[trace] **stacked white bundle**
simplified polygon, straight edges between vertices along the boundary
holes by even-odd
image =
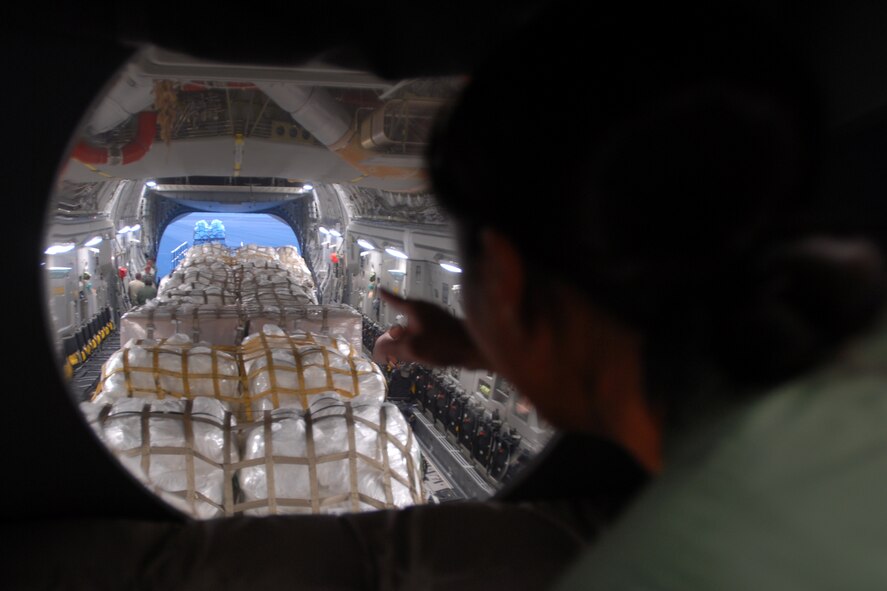
[[[241,289],[241,303],[245,306],[255,307],[260,306],[287,307],[295,307],[311,305],[316,305],[316,299],[311,293],[307,293],[302,287],[292,283],[288,283],[286,279],[275,282],[263,282],[250,285]]]
[[[239,344],[244,334],[246,320],[239,305],[193,304],[176,300],[153,300],[147,304],[127,313],[120,319],[121,341],[170,338],[177,333],[189,334],[194,341],[202,341],[222,346],[233,346]]]
[[[176,400],[126,399],[116,401],[110,405],[83,403],[83,410],[97,433],[130,472],[171,504],[194,517],[206,519],[229,513],[234,501],[232,477],[226,474],[226,467],[239,460],[238,451],[231,436],[234,419],[224,404],[216,400],[201,397],[192,401]]]
[[[293,513],[339,513],[408,506],[422,502],[419,466],[419,450],[407,424],[397,407],[390,404],[354,405],[324,397],[314,400],[308,413],[289,410],[268,412],[264,423],[247,432],[244,460],[266,458],[267,462],[239,470],[239,481],[245,500],[246,513],[258,515]],[[273,488],[269,486],[269,466],[273,479]],[[298,464],[284,460],[297,459]]]
[[[240,350],[245,373],[246,398],[253,411],[282,408],[308,408],[310,398],[320,395],[330,395],[357,403],[383,403],[387,393],[386,381],[378,366],[360,355],[348,341],[318,334],[297,332],[287,335],[278,325],[266,324],[259,333],[252,334],[243,341]]]
[[[190,264],[190,262],[196,259],[200,259],[205,257],[222,259],[231,257],[231,250],[222,244],[214,243],[208,243],[193,246],[189,248],[184,258],[185,264]]]
[[[266,264],[246,263],[242,265],[240,287],[241,299],[244,305],[256,306],[260,305],[271,306],[300,306],[316,304],[316,297],[312,291],[305,288],[297,282],[293,276],[278,262],[269,260]]]
[[[162,302],[176,302],[194,304],[229,305],[237,303],[238,299],[236,293],[229,291],[217,286],[206,286],[202,284],[184,284],[174,288],[168,289],[161,295],[157,298]]]
[[[237,249],[235,255],[238,262],[243,263],[249,261],[259,262],[263,260],[267,260],[276,261],[278,257],[275,247],[261,246],[254,244],[248,244]]]
[[[176,334],[165,340],[128,341],[122,349],[114,353],[102,367],[102,380],[93,401],[102,402],[131,397],[188,398],[203,396],[215,398],[235,404],[241,402],[239,369],[235,354],[201,342],[193,344],[187,335]]]
[[[307,332],[325,334],[347,342],[357,351],[362,350],[362,318],[359,312],[347,306],[337,305],[289,307],[273,305],[251,307],[247,312],[249,319],[250,332],[260,332],[267,324],[274,324],[289,332]]]
[[[311,273],[305,261],[299,254],[297,249],[292,246],[284,246],[277,249],[277,253],[282,266],[287,270],[297,283],[310,292],[312,292],[315,288]]]
[[[206,256],[199,252],[191,257],[193,249],[213,246],[224,248],[217,245],[202,245],[191,249],[182,264],[167,278],[162,281],[157,298],[162,302],[177,302],[195,304],[208,304],[223,305],[236,303],[237,299],[235,275],[231,267],[221,260],[212,256]]]

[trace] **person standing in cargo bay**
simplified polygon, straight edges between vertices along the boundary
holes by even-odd
[[[140,290],[145,287],[146,284],[142,281],[142,273],[136,273],[135,278],[129,283],[128,288],[128,293],[130,298],[130,302],[132,306],[138,305],[138,295]]]
[[[140,306],[157,296],[157,289],[152,279],[150,280],[137,292],[137,299],[136,303]]]

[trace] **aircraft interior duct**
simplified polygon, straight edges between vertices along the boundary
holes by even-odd
[[[417,166],[391,165],[385,163],[385,155],[364,146],[349,113],[325,89],[318,87],[307,87],[289,83],[269,82],[257,82],[257,86],[282,108],[289,112],[294,119],[334,153],[360,172],[361,176],[350,181],[358,184],[360,179],[367,176],[392,179],[416,179],[416,186],[409,191],[423,190],[425,186],[425,176],[422,170]]]
[[[350,116],[342,106],[334,100],[327,90],[320,87],[308,87],[285,83],[261,82],[257,84],[266,95],[291,114],[294,119],[320,141],[334,151],[346,145],[352,133]]]

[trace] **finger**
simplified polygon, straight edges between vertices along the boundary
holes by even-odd
[[[388,333],[392,339],[397,340],[403,335],[405,331],[404,327],[398,324],[394,324],[389,330]]]
[[[373,354],[373,360],[381,365],[393,358],[400,359],[412,360],[410,355],[408,346],[404,342],[394,340],[386,333],[379,337],[374,345]]]
[[[379,292],[382,299],[398,311],[403,313],[407,316],[409,324],[410,322],[413,329],[417,331],[421,330],[420,320],[420,316],[417,312],[416,302],[411,300],[405,299],[388,291],[381,287]]]

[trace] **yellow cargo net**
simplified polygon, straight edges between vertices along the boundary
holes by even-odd
[[[241,376],[238,368],[236,347],[210,346],[188,343],[167,344],[168,338],[158,341],[136,341],[134,348],[125,347],[113,355],[102,367],[102,376],[92,400],[96,400],[104,392],[113,398],[148,397],[162,399],[168,397],[189,399],[198,396],[207,396],[232,404],[236,409],[241,403]],[[228,367],[229,371],[220,371],[220,365]],[[200,372],[195,366],[209,370]]]
[[[121,457],[138,459],[138,469],[125,463],[128,468],[136,473],[148,488],[162,497],[169,495],[185,502],[184,510],[195,517],[234,514],[235,493],[233,483],[233,476],[239,451],[235,439],[237,433],[231,413],[226,411],[221,421],[211,416],[193,413],[193,400],[187,400],[181,412],[171,412],[166,409],[156,409],[149,400],[137,411],[112,412],[113,405],[105,404],[97,417],[100,428],[103,433],[116,422],[138,419],[140,435],[137,445],[118,447],[111,446],[112,451]],[[198,422],[219,430],[222,435],[221,462],[202,454],[195,444],[194,426]],[[170,478],[152,478],[152,463],[167,462],[172,458],[182,458],[182,465],[166,468],[185,475],[185,488],[169,486]],[[182,445],[160,445],[152,440],[152,428],[169,431],[161,425],[171,423],[181,423]],[[206,469],[218,471],[222,485],[214,499],[201,492],[197,483],[206,478]]]
[[[368,379],[381,403],[387,395],[387,385],[377,366],[361,356],[346,340],[309,333],[271,335],[262,332],[250,336],[238,347],[174,342],[170,344],[168,338],[157,341],[136,341],[133,347],[125,347],[113,355],[102,367],[102,377],[91,401],[122,398],[175,398],[190,399],[200,395],[227,402],[240,419],[252,420],[256,406],[278,408],[285,397],[296,397],[302,409],[307,409],[312,396],[334,393],[344,399],[351,399],[361,395],[366,388],[362,381]]]
[[[393,410],[386,406],[378,406],[378,421],[373,421],[355,414],[352,402],[336,403],[338,413],[314,418],[311,411],[301,417],[305,424],[305,455],[291,455],[277,452],[274,447],[274,425],[294,418],[284,415],[276,415],[266,409],[261,419],[253,423],[239,426],[240,430],[248,432],[260,429],[264,452],[261,456],[242,460],[236,464],[236,470],[255,469],[264,470],[266,494],[263,498],[245,500],[234,505],[235,514],[243,512],[277,514],[288,513],[287,508],[299,509],[316,514],[347,504],[351,511],[356,512],[369,509],[387,509],[403,506],[395,503],[392,483],[397,482],[409,491],[411,504],[421,504],[424,500],[421,477],[411,451],[414,447],[412,431],[407,428],[405,444],[387,432],[387,414]],[[320,455],[316,454],[315,428],[324,422],[344,419],[347,429],[347,437],[341,452]],[[310,496],[296,496],[278,486],[278,471],[289,465],[306,466],[309,483]],[[348,485],[337,487],[345,491],[332,494],[323,494],[318,477],[318,468],[324,464],[347,461]],[[358,451],[355,430],[357,424],[374,431],[378,442],[375,447],[381,457],[371,457]],[[359,473],[369,468],[382,474],[382,499],[360,491]],[[391,468],[389,444],[393,446],[406,465],[405,474]]]
[[[372,363],[360,358],[354,348],[346,341],[329,337],[320,337],[324,342],[318,341],[318,336],[311,333],[295,335],[271,335],[261,332],[249,337],[240,348],[244,380],[244,400],[249,404],[265,398],[270,399],[273,408],[280,408],[281,396],[293,396],[299,399],[303,409],[308,409],[309,396],[333,392],[347,399],[361,395],[361,377],[377,373]],[[268,381],[264,388],[258,384],[261,377]],[[358,369],[359,365],[370,369]],[[280,360],[286,356],[286,362]]]
[[[139,435],[128,445],[111,448],[121,458],[135,459],[136,463],[125,463],[151,490],[163,497],[168,495],[185,502],[184,510],[195,517],[234,516],[245,512],[272,514],[299,512],[320,514],[347,507],[354,512],[372,509],[388,509],[425,502],[419,467],[412,455],[416,450],[411,429],[406,429],[405,443],[387,431],[389,413],[398,411],[380,404],[376,421],[355,414],[351,402],[336,403],[335,414],[314,418],[310,411],[294,419],[289,415],[278,415],[266,410],[258,421],[238,424],[227,411],[222,419],[193,412],[193,400],[187,400],[181,412],[159,409],[149,400],[137,410],[112,412],[113,406],[107,403],[98,414],[98,423],[103,433],[118,421],[137,420]],[[288,420],[304,420],[304,454],[289,454],[275,451],[273,433]],[[314,430],[327,421],[345,420],[347,435],[340,452],[317,455]],[[247,500],[244,492],[234,484],[242,470],[263,470],[267,495]],[[347,482],[339,482],[334,494],[325,493],[318,479],[318,468],[326,464],[347,461]],[[198,422],[216,429],[222,437],[214,458],[203,454],[195,443],[195,426]],[[287,466],[306,466],[309,494],[301,496],[280,480]],[[357,450],[355,425],[374,432],[377,441],[375,458]],[[372,469],[382,476],[382,494],[375,496],[362,491],[358,475]],[[156,429],[169,433],[171,421],[181,433],[180,444],[159,445],[152,434]],[[258,457],[243,460],[246,434],[261,437],[263,451]],[[184,475],[184,486],[173,487],[163,471],[169,471]],[[394,483],[399,484],[409,497],[409,503],[397,502],[393,489]],[[216,485],[207,490],[207,472],[217,471]],[[393,462],[405,467],[401,472],[391,467]],[[202,484],[211,497],[200,490]]]

